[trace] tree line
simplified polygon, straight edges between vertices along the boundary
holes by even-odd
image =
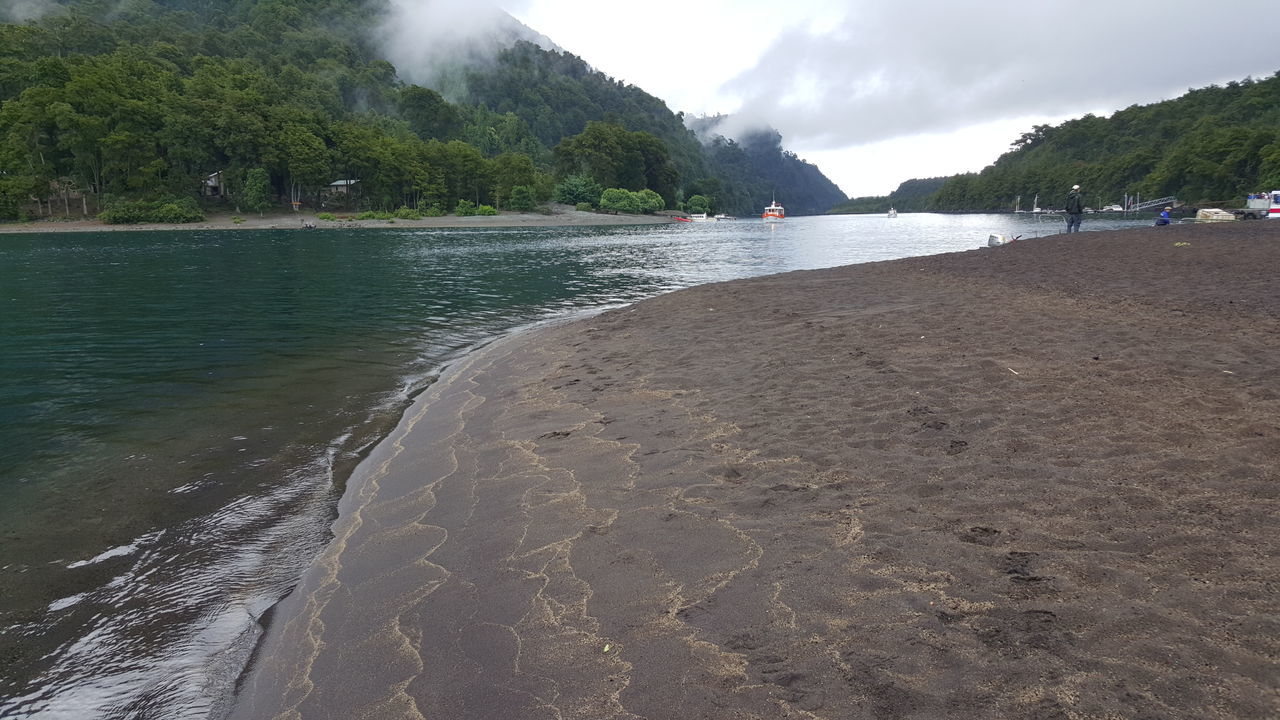
[[[747,212],[761,193],[744,188],[776,184],[759,166],[746,175],[725,171],[736,160],[708,150],[660,100],[590,69],[577,57],[522,42],[498,54],[493,63],[464,69],[460,89],[452,102],[435,90],[403,82],[369,40],[378,4],[322,0],[243,0],[215,6],[184,0],[68,0],[40,20],[0,27],[0,217],[17,218],[34,201],[71,212],[70,196],[81,196],[79,211],[93,213],[123,202],[169,203],[205,193],[229,194],[233,205],[256,197],[262,187],[247,182],[265,174],[269,200],[313,207],[451,212],[461,203],[518,209],[564,197],[581,198],[582,179],[602,189],[589,203],[599,205],[605,189],[655,193],[666,207],[678,208],[692,195],[702,195],[723,210]]]
[[[855,198],[832,212],[879,212],[892,203],[899,209],[956,212],[1012,211],[1021,197],[1021,209],[1028,209],[1036,194],[1045,208],[1060,205],[1071,185],[1081,184],[1089,205],[1099,207],[1120,203],[1125,196],[1151,198],[1174,196],[1190,204],[1238,206],[1248,193],[1280,189],[1280,72],[1262,80],[1249,79],[1191,90],[1176,99],[1125,108],[1106,118],[1089,115],[1054,126],[1036,125],[1014,141],[1010,149],[982,171],[947,177],[924,198],[914,192],[910,181],[886,198]]]

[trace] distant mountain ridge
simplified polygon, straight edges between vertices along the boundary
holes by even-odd
[[[535,135],[548,146],[581,131],[592,119],[619,123],[628,129],[652,133],[666,142],[685,181],[685,197],[700,194],[714,198],[713,209],[736,214],[756,214],[775,196],[787,199],[795,215],[820,214],[847,197],[813,165],[805,162],[782,147],[780,134],[770,128],[748,135],[741,142],[722,137],[717,144],[713,134],[701,142],[686,115],[673,113],[664,102],[637,87],[613,80],[570,53],[547,51],[529,42],[519,42],[497,54],[494,64],[479,65],[464,72],[466,99],[498,113],[513,113],[527,123]]]

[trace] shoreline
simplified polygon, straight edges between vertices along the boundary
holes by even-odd
[[[698,286],[564,325],[529,331],[472,352],[422,395],[352,477],[330,546],[272,618],[232,717],[454,716],[459,717],[813,717],[1070,716],[1265,717],[1277,712],[1276,600],[1266,585],[1279,566],[1275,467],[1280,463],[1280,306],[1267,271],[1280,257],[1280,226],[1187,226],[1053,236],[1002,247]]]
[[[667,224],[675,222],[670,215],[628,215],[579,211],[568,205],[553,205],[551,214],[502,211],[497,216],[446,216],[416,220],[351,220],[331,221],[319,220],[314,212],[276,212],[260,217],[253,213],[236,214],[228,212],[209,213],[204,221],[189,223],[144,223],[116,225],[103,223],[95,219],[46,219],[24,222],[0,223],[0,234],[139,231],[254,230],[301,230],[306,229],[329,230],[354,229],[514,228],[521,227],[601,226]],[[313,223],[314,228],[305,228],[304,223]],[[233,217],[240,217],[242,222],[234,222]]]

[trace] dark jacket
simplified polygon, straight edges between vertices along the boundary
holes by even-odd
[[[1078,214],[1083,212],[1083,199],[1081,194],[1077,191],[1072,190],[1067,196],[1065,208],[1065,212],[1072,214]]]

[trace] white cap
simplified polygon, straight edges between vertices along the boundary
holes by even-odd
[[[1081,186],[1077,185],[1073,185],[1072,188],[1072,190],[1079,190]]]

